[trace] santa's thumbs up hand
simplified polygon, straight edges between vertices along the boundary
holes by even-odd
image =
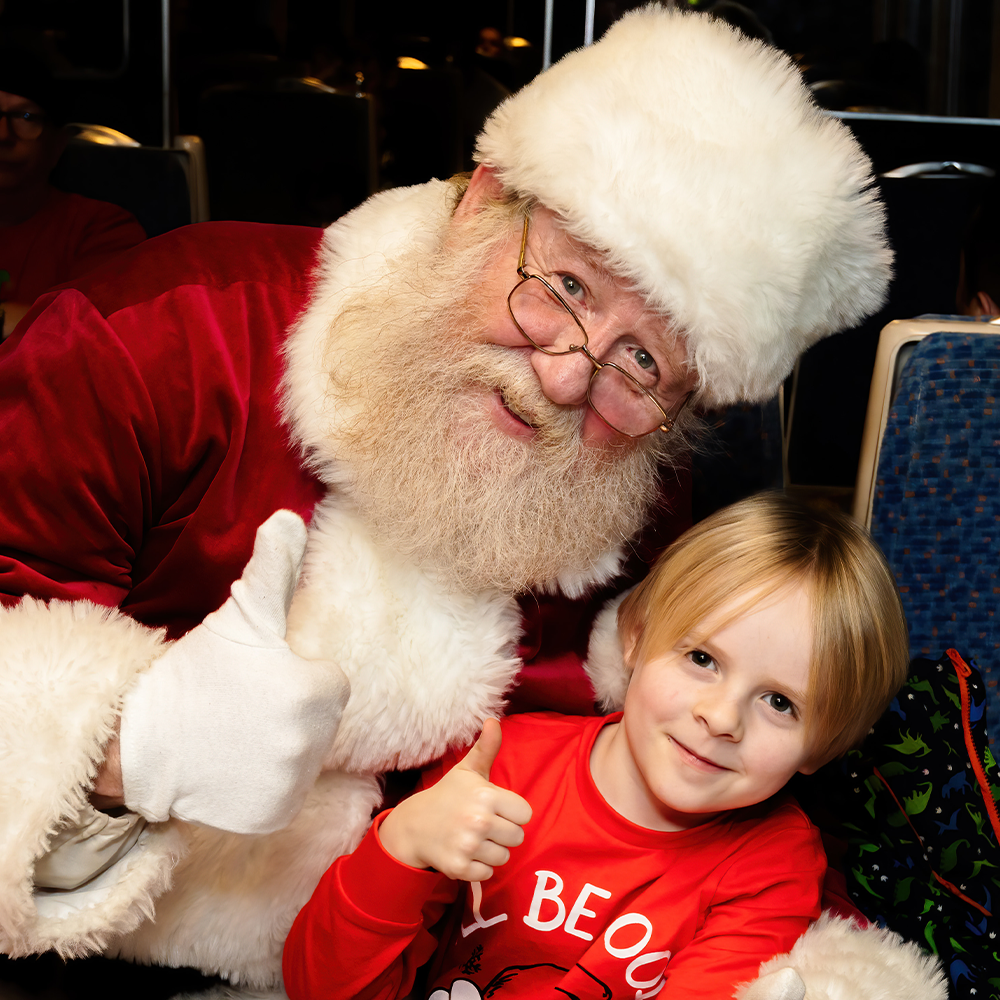
[[[125,805],[154,823],[176,818],[243,834],[267,833],[287,826],[299,810],[333,744],[350,689],[346,676],[334,662],[302,659],[285,642],[287,614],[301,566],[308,533],[300,516],[284,509],[274,514],[258,529],[252,556],[225,603],[172,645],[140,675],[124,697],[120,730],[121,774]]]
[[[531,805],[514,791],[493,785],[488,778],[501,746],[501,728],[495,719],[487,719],[480,737],[465,757],[436,784],[406,799],[386,816],[379,830],[379,838],[384,849],[402,863],[421,869],[432,868],[453,879],[482,882],[492,876],[495,867],[505,864],[510,858],[510,848],[519,846],[525,837],[522,828],[531,818]]]

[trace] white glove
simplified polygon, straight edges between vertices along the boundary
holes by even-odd
[[[72,821],[66,823],[52,839],[46,853],[36,860],[34,870],[34,883],[36,887],[67,891],[81,887],[113,865],[133,847],[146,825],[142,817],[132,812],[113,817],[85,803]]]
[[[285,642],[286,618],[305,548],[306,529],[299,515],[280,509],[258,529],[253,554],[241,578],[233,584],[230,598],[201,624],[176,642],[142,674],[124,699],[120,740],[125,805],[152,822],[165,821],[168,815],[238,833],[266,833],[285,827],[298,811],[333,742],[349,690],[349,681],[333,662],[301,659]]]

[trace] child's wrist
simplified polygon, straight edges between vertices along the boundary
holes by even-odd
[[[420,870],[427,870],[433,866],[423,862],[416,851],[412,847],[404,830],[404,817],[398,813],[402,804],[387,812],[376,830],[376,836],[384,852],[395,861],[408,867]]]

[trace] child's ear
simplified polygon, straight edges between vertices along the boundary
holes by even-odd
[[[798,773],[808,776],[814,774],[833,760],[843,757],[844,753],[829,755],[824,757],[815,759],[800,767]]]
[[[638,645],[639,638],[641,633],[633,630],[631,633],[620,633],[620,639],[623,655],[623,661],[628,672],[631,674],[634,666],[633,659],[634,654]]]

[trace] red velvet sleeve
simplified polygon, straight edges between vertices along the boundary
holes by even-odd
[[[324,488],[302,463],[278,417],[280,352],[289,325],[305,304],[319,231],[232,223],[204,223],[145,242],[70,288],[43,296],[0,350],[0,479],[6,486],[0,509],[0,600],[9,603],[24,595],[118,605],[146,625],[166,625],[174,638],[220,605],[248,559],[257,527],[282,506],[308,517]]]
[[[79,294],[67,291],[36,308],[34,329],[22,325],[4,345],[0,367],[0,431],[6,444],[0,457],[0,475],[5,485],[4,503],[0,505],[0,590],[8,602],[25,593],[45,598],[86,599],[105,605],[118,605],[131,587],[131,564],[143,535],[143,525],[150,520],[156,471],[145,458],[158,424],[151,398],[130,372],[130,359],[104,318]]]
[[[434,953],[438,942],[431,930],[456,898],[459,884],[433,871],[413,869],[397,861],[384,851],[378,838],[378,829],[386,813],[379,815],[355,852],[337,859],[321,880],[308,903],[299,913],[288,936],[283,953],[283,983],[291,1000],[392,1000],[408,995],[417,971]]]

